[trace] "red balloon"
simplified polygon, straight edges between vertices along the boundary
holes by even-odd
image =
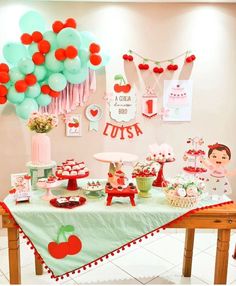
[[[19,80],[15,82],[15,88],[17,92],[24,92],[26,91],[28,87],[26,82],[24,81],[26,80]]]
[[[23,33],[25,34],[22,34],[21,39],[20,37],[22,44],[26,45],[30,45],[31,44],[33,40],[31,35],[27,33]]]
[[[68,18],[66,21],[64,26],[66,27],[70,27],[76,29],[77,25],[76,20],[73,18]]]
[[[46,40],[40,40],[42,41],[38,42],[38,46],[39,52],[41,52],[43,54],[47,54],[50,50],[51,46],[49,42]]]
[[[0,104],[5,104],[7,102],[7,98],[3,96],[1,97],[0,98]]]
[[[43,36],[41,32],[37,31],[36,31],[32,33],[32,38],[34,42],[40,42],[43,38]]]
[[[102,61],[102,59],[100,55],[96,54],[91,54],[90,57],[90,62],[91,64],[96,66],[100,64]]]
[[[10,78],[8,73],[3,71],[1,72],[0,73],[0,83],[5,83],[9,82]]]
[[[49,95],[52,97],[58,97],[60,94],[61,93],[53,90],[50,90]]]
[[[33,54],[32,59],[35,65],[40,65],[44,63],[45,61],[45,57],[42,53],[38,52],[37,52]]]
[[[6,72],[8,73],[9,71],[9,66],[5,63],[0,63],[0,72],[3,72],[1,71]]]
[[[99,45],[95,43],[91,43],[89,47],[90,52],[93,53],[99,53],[100,51],[100,46]]]
[[[0,97],[3,97],[7,95],[8,91],[7,87],[3,85],[0,85]]]
[[[66,57],[70,58],[71,59],[75,58],[78,54],[78,53],[77,49],[73,46],[68,46],[65,51]]]
[[[49,94],[51,90],[49,86],[50,85],[45,85],[47,84],[41,86],[41,92],[44,94]]]
[[[37,80],[36,76],[33,74],[29,74],[25,76],[25,82],[26,82],[28,86],[34,86],[32,85],[36,84]]]
[[[55,21],[52,26],[52,28],[54,32],[54,33],[58,33],[64,28],[64,24],[60,21]]]
[[[66,51],[64,49],[60,48],[55,51],[55,56],[58,61],[64,61],[66,58]]]

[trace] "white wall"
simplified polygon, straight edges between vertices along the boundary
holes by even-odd
[[[157,58],[167,58],[172,57],[188,49],[192,50],[197,57],[191,76],[194,82],[193,114],[191,123],[164,123],[157,118],[149,120],[141,116],[139,105],[137,121],[141,123],[144,135],[131,141],[122,142],[118,140],[110,139],[102,135],[105,119],[109,120],[107,113],[100,124],[99,133],[87,132],[88,122],[84,117],[82,138],[71,138],[65,137],[64,123],[60,120],[60,126],[51,133],[53,148],[53,158],[59,163],[70,156],[86,161],[92,171],[90,176],[97,177],[104,177],[107,171],[105,166],[95,161],[92,157],[94,153],[102,151],[123,151],[135,153],[143,159],[148,151],[148,145],[154,141],[170,143],[174,148],[177,159],[176,164],[170,164],[166,169],[168,175],[173,175],[180,171],[183,165],[182,157],[186,147],[186,138],[190,136],[203,136],[208,144],[218,141],[231,147],[233,156],[230,168],[236,168],[236,158],[235,113],[236,99],[234,86],[236,70],[236,4],[142,4],[88,3],[64,2],[8,1],[0,1],[0,50],[7,41],[15,40],[20,37],[18,22],[21,15],[28,10],[35,9],[42,13],[48,21],[48,28],[54,20],[59,19],[63,20],[69,17],[75,17],[78,21],[81,30],[87,30],[96,34],[110,51],[112,58],[106,72],[97,72],[97,90],[88,103],[99,103],[105,107],[104,92],[112,88],[112,79],[114,74],[123,72],[122,54],[131,48],[148,57]],[[10,174],[25,171],[25,164],[30,158],[30,134],[23,121],[16,117],[13,106],[9,104],[0,108],[0,200],[6,195],[9,187]],[[236,178],[230,180],[234,188],[236,187]],[[78,112],[84,115],[84,110],[80,108]],[[126,69],[129,77],[131,78],[130,70]],[[177,72],[173,78],[179,77]],[[149,80],[153,82],[153,74]],[[143,89],[141,81],[140,91]]]

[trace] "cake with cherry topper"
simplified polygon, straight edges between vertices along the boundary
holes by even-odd
[[[88,169],[83,161],[79,162],[78,162],[73,159],[68,159],[59,166],[57,166],[56,175],[59,179],[67,179],[68,181],[67,189],[73,191],[78,189],[77,183],[77,179],[85,178],[85,177],[89,176],[89,169]]]

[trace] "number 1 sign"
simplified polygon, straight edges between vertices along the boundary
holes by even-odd
[[[143,95],[142,100],[142,114],[147,117],[150,118],[151,118],[157,115],[157,97],[153,89],[149,87],[150,88],[146,88],[146,93]]]

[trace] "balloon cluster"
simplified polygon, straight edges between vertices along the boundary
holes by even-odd
[[[3,46],[3,55],[8,64],[4,63],[0,64],[0,104],[4,104],[8,101],[16,105],[16,114],[23,119],[27,119],[33,111],[37,111],[40,106],[46,106],[51,103],[52,97],[59,97],[62,90],[66,87],[67,83],[78,84],[86,80],[90,69],[96,70],[105,66],[109,62],[109,57],[104,53],[100,52],[102,48],[98,45],[93,33],[82,31],[78,31],[76,19],[68,18],[64,23],[57,20],[52,25],[52,30],[46,31],[44,20],[41,15],[34,11],[30,11],[21,17],[19,25],[22,33],[20,39],[22,43],[8,43]]]

